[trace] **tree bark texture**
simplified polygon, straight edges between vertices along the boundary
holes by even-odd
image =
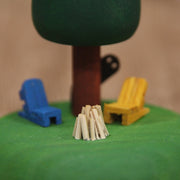
[[[73,49],[73,82],[72,103],[72,108],[73,114],[77,116],[81,111],[82,106],[89,105],[93,105],[100,104],[100,89],[101,77],[100,56],[100,48],[99,46],[93,47],[80,47],[74,46]]]

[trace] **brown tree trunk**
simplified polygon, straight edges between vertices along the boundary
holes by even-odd
[[[81,111],[82,106],[87,105],[91,105],[100,104],[100,89],[101,77],[100,56],[100,48],[99,46],[93,47],[75,47],[77,46],[73,47],[73,87],[72,102],[72,106],[73,114],[77,116]]]

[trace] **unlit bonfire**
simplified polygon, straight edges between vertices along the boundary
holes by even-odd
[[[84,106],[86,107],[82,107],[82,111],[81,112],[76,119],[76,121],[74,127],[73,136],[75,139],[92,140],[92,141],[96,140],[105,139],[109,134],[109,133],[105,125],[101,107],[100,105],[91,106],[89,105]]]

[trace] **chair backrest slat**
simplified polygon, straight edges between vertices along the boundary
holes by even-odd
[[[117,103],[123,105],[129,105],[133,106],[142,107],[144,104],[144,96],[147,89],[147,81],[145,79],[141,78],[129,77],[131,78],[127,78],[123,84],[121,92]]]
[[[21,97],[25,102],[25,104],[24,108],[25,108],[27,109],[25,110],[30,112],[35,109],[48,106],[48,104],[45,92],[42,81],[39,79],[31,79],[26,81],[25,81],[22,86],[22,89],[20,93]]]

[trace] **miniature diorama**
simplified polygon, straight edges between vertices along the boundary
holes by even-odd
[[[86,105],[84,108],[83,106],[81,112],[76,119],[73,132],[73,136],[75,139],[79,139],[83,138],[83,140],[92,140],[92,141],[96,140],[105,139],[109,134],[109,133],[105,125],[103,115],[102,110],[100,105],[93,105],[95,106]]]
[[[113,100],[104,101],[100,99],[100,84],[117,71],[120,66],[118,59],[113,55],[108,55],[102,58],[100,56],[100,50],[101,46],[125,41],[133,35],[139,23],[140,13],[140,0],[32,0],[32,13],[34,26],[42,37],[48,40],[61,44],[72,45],[73,57],[73,77],[72,100],[64,102],[56,102],[49,106],[43,84],[40,79],[27,79],[23,84],[19,94],[24,103],[22,112],[8,114],[7,116],[0,118],[0,175],[1,179],[13,179],[17,180],[32,179],[42,179],[46,180],[57,179],[65,180],[72,179],[157,179],[179,179],[180,175],[179,167],[180,165],[180,135],[179,131],[180,123],[180,115],[171,111],[145,103],[145,96],[148,84],[146,79],[137,77],[128,77],[124,82],[119,96],[116,102]],[[52,123],[61,124],[63,119],[63,124],[58,126],[55,125],[48,128],[42,128],[36,125],[47,127]],[[118,81],[116,87],[119,89],[118,85],[123,83]],[[104,104],[104,108],[101,108],[101,104]]]
[[[57,108],[51,107],[48,104],[48,103],[43,85],[42,81],[39,79],[28,79],[23,83],[22,88],[20,91],[20,97],[25,103],[23,106],[23,111],[18,113],[20,116],[29,120],[41,126],[46,127],[50,126],[51,123],[57,124],[57,125],[62,123],[61,118],[61,110]]]

